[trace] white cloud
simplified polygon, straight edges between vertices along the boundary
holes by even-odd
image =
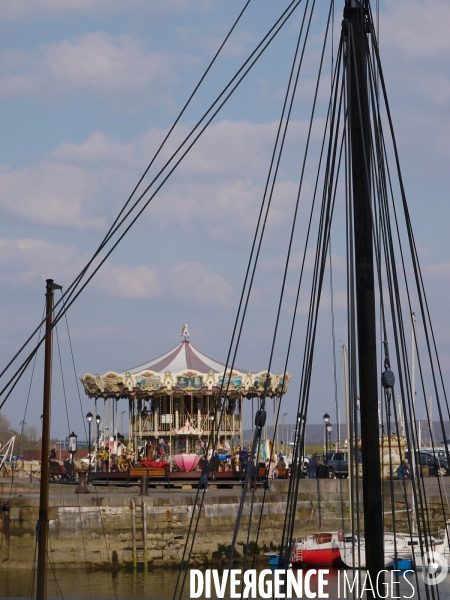
[[[120,206],[124,203],[165,134],[164,130],[153,129],[127,143],[120,142],[101,132],[96,132],[80,144],[66,143],[56,148],[40,165],[15,169],[4,166],[0,173],[0,210],[38,223],[76,228],[103,228],[113,220]],[[150,219],[152,225],[165,229],[175,226],[194,228],[202,237],[230,240],[254,229],[264,190],[264,184],[277,124],[258,124],[224,121],[212,125],[147,209],[145,219]],[[297,195],[297,183],[291,182],[285,173],[280,174],[270,214],[269,227],[282,227],[286,222],[288,210]],[[293,136],[300,140],[305,136],[305,123],[292,122]],[[171,152],[167,147],[147,178],[148,182]],[[170,147],[174,147],[189,130],[185,127],[181,127]],[[309,187],[305,183],[303,193],[308,194]]]
[[[119,165],[125,165],[135,168],[140,166],[141,162],[138,158],[136,150],[136,142],[132,143],[128,143],[120,142],[108,137],[105,133],[98,131],[93,133],[83,142],[79,144],[71,143],[63,143],[50,153],[49,159],[56,161],[67,163],[81,163],[84,165],[100,164]]]
[[[104,228],[106,221],[93,204],[93,197],[99,183],[88,171],[75,165],[65,165],[44,162],[37,167],[26,167],[14,170],[3,169],[0,173],[0,209],[7,213],[16,215],[21,218],[48,225],[55,225],[79,228]]]
[[[450,25],[450,4],[445,0],[389,0],[387,4],[387,11],[380,14],[380,48],[395,48],[408,55],[409,59],[445,58],[450,51],[450,37],[448,33]]]
[[[233,294],[233,289],[223,276],[217,273],[209,266],[199,262],[186,262],[166,267],[151,265],[130,266],[121,264],[115,264],[107,260],[88,285],[87,291],[110,297],[133,299],[135,300],[161,298],[165,300],[182,298],[185,303],[203,307],[212,306],[222,308],[230,307]],[[44,281],[50,273],[59,284],[67,287],[88,261],[89,255],[79,255],[73,245],[56,244],[40,239],[14,239],[0,238],[0,264],[1,268],[0,281],[14,282],[20,284],[25,284],[35,279]]]
[[[0,20],[15,20],[37,18],[59,17],[67,13],[102,13],[121,12],[125,10],[134,10],[157,13],[180,9],[189,6],[193,0],[164,0],[164,2],[149,2],[145,0],[129,0],[125,3],[121,0],[15,0],[11,2],[7,0],[2,0],[0,4]],[[208,3],[204,0],[198,0],[195,5],[202,6]]]
[[[182,263],[169,270],[169,279],[168,283],[174,298],[186,298],[190,303],[194,303],[199,306],[209,306],[221,308],[226,308],[230,307],[233,290],[232,286],[220,275],[214,272],[210,267],[200,263]]]
[[[15,240],[0,237],[0,264],[2,268],[0,278],[4,281],[12,281],[25,283],[35,278],[44,280],[48,277],[48,273],[54,274],[55,281],[63,276],[65,282],[68,277],[76,276],[75,269],[82,266],[76,254],[75,248],[71,245],[53,244],[41,239],[24,238]]]
[[[194,173],[215,179],[219,176],[225,177],[230,173],[244,177],[266,176],[268,169],[277,129],[278,122],[260,123],[251,123],[240,121],[221,120],[210,126],[190,152],[187,158],[180,166],[180,172],[184,174]],[[295,146],[302,143],[306,138],[308,121],[294,121],[290,122],[289,131],[286,141],[285,153],[289,154]],[[184,128],[179,128],[179,135],[186,135],[188,131]]]
[[[441,282],[450,283],[450,262],[431,265],[425,265],[422,270],[427,278],[436,282]]]
[[[389,0],[386,12],[380,14],[380,46],[382,63],[390,81],[391,95],[394,89],[398,96],[400,91],[403,111],[413,103],[425,99],[428,105],[442,106],[450,102],[450,80],[447,64],[447,57],[450,51],[450,37],[448,33],[450,25],[450,4],[443,0]]]
[[[447,175],[449,168],[450,142],[450,121],[436,110],[411,109],[403,111],[396,111],[395,118],[395,132],[403,164],[407,158],[412,173],[416,176],[419,174],[429,177],[433,175]],[[439,196],[443,195],[446,206],[448,202],[446,192],[444,188],[439,191]],[[430,196],[437,196],[435,191],[430,190]]]
[[[221,30],[221,35],[216,34],[210,29],[177,27],[176,32],[177,36],[182,42],[191,46],[193,42],[197,44],[212,57],[217,52],[224,40],[226,32]],[[234,32],[227,41],[220,54],[221,57],[239,57],[248,53],[249,49],[255,46],[256,35],[252,32],[248,31]]]
[[[15,240],[3,238],[0,242],[0,264],[2,268],[0,279],[20,283],[26,283],[34,279],[46,280],[49,272],[62,286],[67,287],[84,266],[89,259],[88,255],[79,255],[73,245],[57,244],[51,243],[41,239],[19,239]],[[87,288],[107,296],[138,299],[143,298],[152,298],[159,295],[160,289],[156,270],[146,266],[130,267],[123,265],[116,265],[107,261],[101,268]]]
[[[302,251],[294,250],[291,255],[290,262],[290,268],[296,272],[300,272],[304,260],[304,269],[308,271],[313,271],[316,257],[316,248],[308,248],[306,252],[306,256],[304,259],[304,252]],[[285,254],[263,261],[261,268],[265,271],[279,271],[284,269],[286,258]],[[332,256],[333,270],[337,270],[341,272],[346,269],[346,264],[344,259],[336,253],[332,252]],[[313,235],[311,237],[313,240]]]
[[[175,58],[169,56],[166,51],[148,52],[137,37],[127,34],[114,37],[102,32],[88,33],[76,41],[65,40],[61,42],[41,45],[38,52],[31,53],[6,51],[2,54],[0,65],[0,96],[7,97],[34,96],[53,98],[61,95],[68,96],[79,95],[92,96],[108,103],[126,105],[130,109],[143,104],[166,104],[171,102],[170,87],[175,80],[174,67]]]
[[[92,287],[96,290],[113,297],[117,297],[133,299],[150,299],[160,296],[161,292],[161,288],[157,271],[146,266],[142,266],[131,268],[124,265],[116,265],[106,262],[101,268],[93,280]]]

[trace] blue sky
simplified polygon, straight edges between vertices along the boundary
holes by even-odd
[[[162,2],[138,0],[20,0],[0,3],[0,116],[4,142],[0,146],[0,193],[1,361],[4,365],[39,320],[42,310],[45,278],[52,277],[65,288],[93,252],[203,72],[244,3],[213,0],[166,0]],[[295,14],[195,148],[68,314],[78,374],[119,370],[161,354],[179,343],[182,324],[188,322],[192,342],[209,355],[225,358],[288,74],[302,13]],[[447,311],[450,275],[450,253],[448,244],[449,190],[450,6],[442,0],[381,2],[380,43],[411,213],[446,377],[450,364],[450,334]],[[283,262],[321,42],[326,18],[325,3],[320,2],[312,23],[311,36],[287,145],[291,158],[283,165],[237,363],[254,371],[266,369]],[[215,67],[181,121],[175,140],[186,133],[288,3],[253,0]],[[334,411],[329,294],[326,288],[318,348],[319,365],[314,380],[310,421],[319,422],[323,413]],[[346,341],[342,225],[338,218],[333,234],[337,354],[340,404],[343,393],[340,345]],[[310,189],[302,202],[293,266],[273,368],[281,371]],[[82,432],[81,416],[92,407],[84,396],[81,414],[65,334],[61,325],[60,338],[71,428]],[[293,417],[298,387],[306,297],[301,308],[292,364],[293,380],[285,411]],[[52,433],[62,437],[68,430],[59,373],[56,365]],[[29,372],[3,411],[16,426],[23,419],[30,378]],[[41,409],[41,357],[38,359],[25,421],[38,425]],[[323,114],[332,59],[328,45],[324,81],[319,97],[318,123]],[[334,51],[337,45],[343,2],[335,2]]]

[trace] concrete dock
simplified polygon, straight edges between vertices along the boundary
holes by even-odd
[[[138,488],[90,486],[91,494],[76,495],[74,484],[51,484],[49,549],[54,567],[83,566],[87,563],[93,568],[108,567],[112,564],[119,567],[133,565],[133,540],[145,533],[146,556],[150,566],[167,566],[180,564],[188,530],[194,508],[197,489],[150,489],[147,497],[140,497]],[[35,555],[35,535],[39,501],[38,484],[19,480],[13,482],[3,479],[0,483],[0,503],[2,507],[0,527],[0,569],[23,568],[32,565]],[[347,480],[317,480],[300,480],[294,535],[299,536],[329,530],[351,530]],[[202,505],[191,563],[197,565],[220,564],[225,561],[232,537],[241,494],[241,489],[215,489],[210,485]],[[288,480],[273,480],[271,490],[266,493],[258,543],[254,545],[263,504],[264,490],[259,487],[255,493],[251,525],[250,546],[259,558],[268,550],[277,550],[285,517]],[[426,480],[428,506],[432,509],[432,525],[443,526],[444,518],[436,479]],[[235,557],[238,563],[247,542],[247,532],[251,508],[251,491],[249,491],[244,508]],[[406,515],[403,483],[394,481],[397,527],[406,531]],[[389,512],[391,506],[389,482],[384,482],[385,512]],[[145,527],[142,520],[134,526],[139,530],[133,535],[133,513],[140,510],[145,516]],[[439,481],[450,489],[450,477]],[[390,517],[386,515],[386,527],[389,527]],[[408,502],[412,500],[407,481],[408,487]]]

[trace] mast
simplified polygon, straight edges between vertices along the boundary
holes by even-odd
[[[53,289],[63,289],[52,281],[51,279],[46,280],[46,327],[44,373],[43,410],[42,425],[42,443],[39,518],[37,526],[38,559],[37,570],[37,600],[45,600],[46,596],[46,564],[48,533],[49,481],[50,421],[51,387],[52,345],[53,299]]]
[[[378,396],[378,378],[376,344],[376,325],[371,191],[369,178],[371,149],[370,136],[370,114],[367,83],[368,28],[366,21],[367,0],[346,0],[343,26],[347,44],[349,125],[351,140],[351,158],[355,251],[355,271],[357,326],[357,343],[362,451],[364,519],[367,569],[374,582],[384,567],[382,506],[379,441]]]
[[[346,345],[343,345],[344,384],[345,388],[346,423],[347,447],[347,457],[349,473],[348,474],[348,480],[349,486],[348,490],[349,494],[349,504],[350,516],[353,510],[352,501],[353,470],[350,453],[351,452],[350,435],[350,425],[349,402],[348,368],[348,362],[347,349]],[[356,469],[355,471],[357,477],[358,475],[358,464],[356,460]],[[351,523],[353,523],[353,519],[351,517]]]

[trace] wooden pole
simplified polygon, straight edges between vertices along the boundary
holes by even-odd
[[[38,554],[37,575],[37,600],[45,600],[46,596],[46,566],[48,535],[49,477],[50,426],[51,386],[52,345],[53,299],[53,290],[62,288],[55,284],[51,278],[46,281],[46,326],[44,372],[43,409],[42,428],[41,478],[40,493],[39,516],[37,531]]]
[[[355,267],[358,357],[363,475],[363,495],[367,570],[374,582],[384,567],[382,505],[379,440],[378,397],[378,381],[376,345],[376,325],[371,195],[369,176],[371,151],[370,134],[370,115],[367,80],[368,29],[366,19],[367,0],[346,0],[344,15],[344,33],[347,37],[347,49],[349,92],[349,125],[351,140],[351,159],[353,198],[355,253]]]
[[[133,566],[135,570],[137,567],[137,550],[136,527],[136,511],[135,500],[133,499],[131,500],[132,518],[132,531],[133,553]]]
[[[147,536],[147,531],[146,508],[146,503],[144,499],[142,499],[142,508],[143,530],[143,534],[144,556],[144,568],[146,572],[148,569],[148,559]]]

